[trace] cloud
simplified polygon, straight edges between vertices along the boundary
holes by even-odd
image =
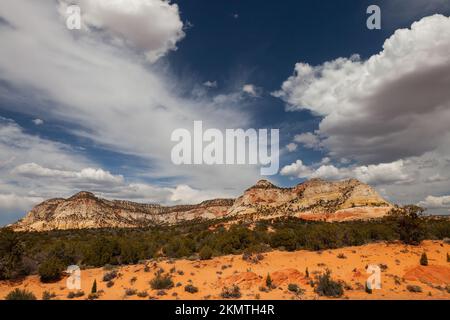
[[[303,164],[302,160],[297,160],[297,161],[289,165],[284,166],[279,173],[284,176],[294,176],[300,178],[308,177],[312,174],[312,170],[307,166]]]
[[[391,162],[405,157],[418,156],[448,144],[450,140],[450,89],[450,22],[450,18],[440,15],[434,15],[413,23],[410,29],[397,30],[384,44],[381,52],[363,62],[356,54],[349,58],[338,58],[318,66],[312,66],[306,63],[296,63],[295,73],[284,82],[281,89],[273,94],[286,102],[288,111],[305,109],[322,118],[317,134],[322,138],[321,145],[336,157],[350,157],[364,163]]]
[[[75,171],[52,169],[43,167],[35,163],[25,163],[27,164],[22,164],[16,167],[12,170],[12,174],[32,178],[44,178],[67,179],[79,182],[91,183],[114,184],[121,184],[124,180],[123,176],[119,175],[116,176],[107,171],[101,169],[85,168],[79,171]]]
[[[290,152],[294,152],[297,148],[298,147],[297,144],[293,143],[290,143],[286,145],[286,149]]]
[[[218,84],[217,85],[217,81],[209,81],[209,80],[205,82],[204,81],[203,85],[210,88],[217,88]]]
[[[365,183],[372,185],[395,184],[402,184],[410,182],[411,178],[405,171],[405,166],[402,160],[390,163],[382,163],[375,165],[362,166],[342,167],[339,168],[329,163],[329,158],[324,158],[318,165],[306,166],[300,159],[293,163],[282,168],[281,174],[287,176],[294,176],[300,178],[318,178],[334,180],[339,180],[349,178],[355,178]]]
[[[437,209],[446,209],[450,210],[450,195],[444,196],[434,196],[428,195],[425,200],[418,203],[418,205],[426,208]]]
[[[299,134],[294,136],[294,142],[301,144],[308,148],[315,149],[319,148],[320,144],[320,141],[318,137],[314,134],[310,132],[306,133]]]
[[[261,95],[262,91],[262,89],[252,84],[244,84],[242,88],[242,91],[247,94],[253,97],[258,97]]]
[[[39,197],[21,196],[16,194],[10,193],[8,194],[0,194],[0,209],[4,212],[11,212],[24,211],[29,210],[29,208],[43,201],[44,199]]]
[[[39,125],[45,124],[44,123],[44,121],[38,118],[35,119],[31,121],[33,122],[33,123],[38,126]]]
[[[242,104],[242,99],[217,99],[204,97],[186,97],[184,88],[159,64],[149,64],[133,51],[133,46],[126,43],[118,45],[105,39],[104,32],[114,33],[113,20],[106,20],[101,32],[81,30],[73,31],[67,30],[54,2],[37,3],[23,0],[10,0],[0,2],[0,12],[15,28],[0,28],[2,47],[0,54],[0,79],[15,89],[8,91],[0,91],[0,98],[29,102],[5,104],[5,108],[11,107],[12,111],[34,116],[45,113],[47,122],[63,123],[66,133],[87,139],[97,146],[122,154],[132,155],[148,163],[148,167],[140,168],[141,178],[169,179],[173,185],[188,184],[200,190],[234,188],[238,190],[254,183],[259,177],[258,167],[192,166],[175,166],[170,159],[171,149],[175,144],[170,141],[171,133],[178,128],[192,129],[194,120],[203,120],[204,127],[223,130],[228,127],[243,128],[249,127],[251,117],[237,106]],[[35,162],[45,167],[56,168],[39,162],[32,157],[16,164]],[[224,183],[220,186],[211,178],[211,174]],[[121,25],[123,17],[117,17],[117,23]],[[132,21],[131,17],[124,17],[125,21]],[[162,9],[156,6],[156,14]]]
[[[176,50],[176,43],[184,37],[183,24],[180,18],[178,5],[162,0],[80,0],[72,1],[65,0],[60,2],[61,6],[60,11],[65,14],[67,5],[79,4],[81,11],[81,20],[85,28],[92,32],[101,32],[112,37],[113,43],[123,42],[136,48],[144,51],[148,59],[153,62],[171,50]]]

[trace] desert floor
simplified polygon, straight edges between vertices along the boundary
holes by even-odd
[[[204,261],[174,260],[152,260],[147,262],[148,268],[143,264],[118,267],[118,278],[114,279],[114,285],[108,288],[102,280],[105,271],[101,268],[81,270],[81,288],[86,294],[78,299],[86,299],[95,278],[97,282],[97,290],[101,292],[99,299],[219,299],[223,287],[236,284],[240,287],[242,295],[241,299],[327,299],[317,295],[309,284],[310,280],[327,268],[331,270],[333,279],[345,281],[346,287],[343,299],[450,299],[448,288],[450,284],[450,265],[447,261],[447,253],[450,253],[450,245],[439,241],[425,241],[419,246],[409,246],[398,243],[379,243],[317,252],[309,251],[300,251],[290,252],[274,251],[262,254],[265,258],[257,263],[244,261],[241,255],[224,256]],[[37,276],[30,276],[19,282],[0,282],[0,298],[4,298],[8,292],[18,287],[30,290],[40,299],[44,291],[56,293],[56,299],[66,299],[70,290],[66,288],[66,278],[56,283],[42,284]],[[160,293],[150,288],[149,282],[160,267],[167,273],[171,273],[174,283],[179,285]],[[370,274],[366,273],[366,266],[371,264],[380,265],[382,270],[381,275],[382,288],[370,294],[365,292],[364,284]],[[265,293],[260,290],[268,273],[277,287]],[[287,291],[289,283],[297,284],[306,291],[301,296]],[[129,296],[125,293],[128,288],[135,289],[139,292],[147,292],[148,296],[141,298],[134,294]],[[423,251],[428,255],[429,266],[421,266],[419,260]],[[190,282],[200,290],[196,293],[188,293],[183,289]],[[407,285],[419,285],[423,292],[414,293],[408,290]],[[306,267],[309,271],[310,278],[305,277]]]

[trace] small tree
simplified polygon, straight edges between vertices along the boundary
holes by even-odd
[[[402,208],[396,207],[392,209],[389,213],[389,217],[394,221],[400,240],[407,244],[417,245],[424,239],[425,235],[425,229],[423,223],[422,215],[425,209],[415,205],[407,205]]]
[[[447,255],[447,262],[450,262],[450,255],[448,252]]]
[[[309,278],[309,272],[308,267],[306,267],[305,272],[306,278]]]
[[[267,288],[271,289],[275,286],[274,285],[269,273],[268,272],[266,279],[266,284]]]
[[[96,280],[95,278],[91,289],[91,293],[93,294],[97,293],[97,285]]]
[[[424,266],[428,266],[428,259],[426,253],[424,253],[426,252],[422,253],[420,260],[420,265]]]

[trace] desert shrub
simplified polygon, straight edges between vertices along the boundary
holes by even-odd
[[[84,291],[78,290],[80,291],[72,292],[72,291],[68,293],[67,297],[68,299],[72,299],[77,297],[81,297],[85,295]]]
[[[114,281],[110,280],[111,281],[108,281],[106,285],[107,287],[108,288],[112,288],[110,287],[114,286]]]
[[[132,288],[128,288],[125,290],[125,294],[128,296],[131,296],[136,295],[137,291],[136,289]]]
[[[337,258],[342,259],[346,259],[347,258],[344,253],[339,253],[337,256]]]
[[[112,270],[112,271],[105,273],[102,280],[104,281],[102,282],[108,282],[116,278],[118,274],[116,270]]]
[[[198,288],[192,285],[193,284],[189,284],[185,286],[184,290],[187,292],[192,293],[196,293],[198,292]]]
[[[241,294],[239,286],[235,285],[230,286],[232,287],[225,287],[223,288],[221,293],[221,297],[225,299],[233,299],[231,298],[237,299],[241,297]]]
[[[56,297],[56,294],[54,292],[44,291],[42,296],[42,300],[50,300]]]
[[[145,291],[141,291],[137,293],[137,296],[143,298],[144,298],[148,296],[148,292],[144,290]]]
[[[159,290],[157,293],[158,296],[165,296],[166,294],[167,293],[163,290]]]
[[[340,283],[331,279],[331,271],[327,270],[324,274],[318,275],[317,280],[315,284],[315,292],[319,294],[320,296],[335,297],[340,297],[342,296],[344,292],[342,283]]]
[[[420,286],[416,285],[407,285],[407,287],[406,287],[409,292],[419,293],[422,292],[422,288]]]
[[[424,253],[426,252],[422,253],[420,260],[420,265],[424,266],[428,266],[428,259],[426,253]]]
[[[202,248],[199,252],[200,259],[202,260],[206,260],[211,259],[213,254],[213,250],[208,246],[207,245],[203,247]]]
[[[89,294],[87,299],[90,300],[95,300],[99,298],[99,294],[97,293],[91,293]]]
[[[55,257],[51,257],[44,261],[40,266],[38,271],[40,278],[41,281],[45,283],[49,282],[58,281],[61,277],[63,269],[64,271],[65,266],[61,260]]]
[[[5,300],[36,300],[36,296],[31,292],[24,289],[22,289],[24,290],[17,288],[10,292],[9,292],[5,298]]]
[[[173,287],[175,285],[174,284],[170,275],[163,275],[159,274],[149,282],[152,289],[156,290],[165,289],[169,289]]]
[[[288,289],[289,291],[294,293],[296,294],[300,294],[304,293],[304,290],[300,288],[297,284],[291,283],[289,284],[288,285]]]

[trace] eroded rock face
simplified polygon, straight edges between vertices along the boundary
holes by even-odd
[[[265,180],[260,180],[252,187],[246,190],[243,195],[236,199],[217,199],[205,201],[196,205],[163,206],[156,204],[142,204],[129,201],[101,199],[89,192],[80,192],[67,199],[60,198],[47,200],[36,206],[22,219],[11,226],[15,231],[44,231],[58,229],[107,228],[122,228],[172,224],[199,219],[214,219],[228,217],[239,219],[267,219],[284,216],[300,217],[305,219],[331,221],[339,221],[376,218],[383,216],[391,209],[392,205],[380,197],[377,192],[367,185],[353,179],[334,182],[314,179],[290,188],[280,188]]]
[[[253,219],[265,219],[283,216],[291,216],[314,220],[339,221],[382,217],[391,209],[392,205],[386,201],[371,187],[354,179],[342,181],[327,181],[319,179],[313,179],[291,188],[280,188],[261,180],[253,187],[246,190],[242,196],[238,198],[230,209],[227,215],[251,215]]]

